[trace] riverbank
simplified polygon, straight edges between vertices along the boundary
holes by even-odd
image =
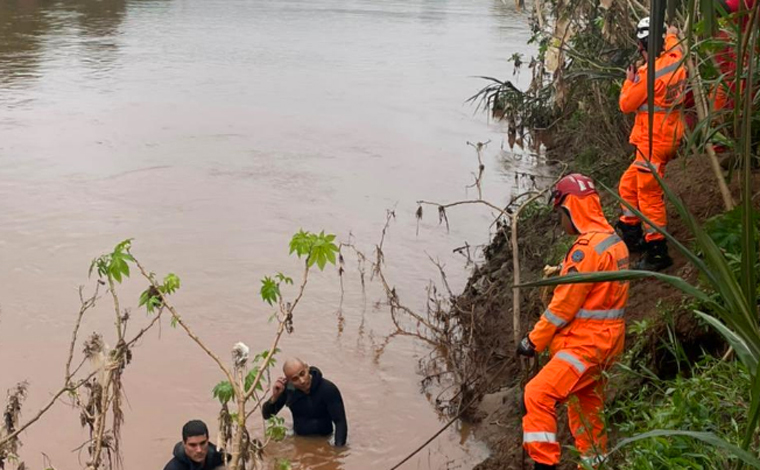
[[[519,406],[523,377],[513,351],[511,310],[512,306],[512,252],[505,231],[496,234],[489,247],[485,263],[474,272],[465,290],[457,299],[458,311],[472,311],[475,319],[462,319],[463,323],[474,325],[475,350],[480,352],[480,360],[488,363],[487,368],[508,363],[505,372],[485,390],[481,401],[469,416],[475,423],[475,434],[489,444],[493,455],[475,468],[479,470],[504,469],[522,469],[521,426]],[[724,343],[714,331],[699,323],[683,302],[682,293],[658,281],[632,282],[630,299],[626,314],[628,332],[626,343],[627,351],[635,351],[635,355],[626,356],[627,365],[639,363],[661,378],[673,377],[677,371],[677,365],[671,355],[661,348],[661,341],[669,328],[687,356],[696,361],[705,351],[719,354],[725,350]],[[724,211],[708,160],[700,157],[673,161],[668,168],[667,181],[695,215],[703,221]],[[527,281],[540,279],[544,265],[558,262],[553,245],[561,242],[561,238],[553,234],[559,233],[553,214],[543,212],[520,222],[519,240],[522,278]],[[522,324],[529,328],[536,322],[543,309],[540,290],[527,288],[522,295]],[[675,264],[665,272],[696,282],[698,273],[677,253],[673,253]],[[615,375],[610,384],[609,402],[614,402],[616,395],[640,384],[627,377]],[[688,244],[691,237],[687,228],[670,207],[669,228],[676,237]],[[573,443],[562,411],[560,411],[560,440],[566,444]],[[616,213],[611,197],[605,197],[605,208]],[[490,286],[486,292],[476,289],[480,285]],[[647,323],[646,332],[635,326]],[[574,468],[575,464],[568,463],[565,468]],[[576,162],[569,160],[570,167],[576,166]]]
[[[747,368],[754,371],[754,362],[734,359],[719,333],[693,312],[703,310],[730,325],[733,319],[755,314],[730,312],[722,305],[744,305],[749,312],[755,303],[753,285],[742,286],[740,300],[734,299],[742,279],[752,279],[753,259],[743,260],[760,227],[749,228],[742,216],[758,205],[759,173],[742,170],[715,174],[719,166],[705,138],[712,126],[732,137],[728,148],[739,149],[744,145],[735,114],[715,112],[699,102],[710,91],[704,83],[715,71],[691,68],[688,89],[699,99],[684,112],[698,115],[706,125],[689,128],[676,158],[668,163],[664,181],[695,220],[688,223],[680,218],[669,198],[667,232],[704,261],[692,264],[671,244],[670,251],[675,263],[663,273],[681,279],[700,290],[703,301],[687,298],[672,285],[650,279],[632,282],[626,313],[627,332],[625,352],[618,365],[608,372],[607,405],[608,432],[612,443],[655,429],[707,431],[737,446],[748,412]],[[573,5],[551,4],[553,21],[543,23],[540,12],[532,19],[534,34],[530,41],[541,45],[536,58],[511,58],[516,65],[530,62],[534,80],[530,88],[523,92],[508,81],[491,80],[472,100],[509,122],[510,142],[525,129],[541,130],[546,162],[564,165],[558,172],[583,172],[614,192],[633,152],[627,140],[634,120],[620,112],[618,105],[621,83],[633,57],[638,57],[633,32],[638,19],[650,13],[608,1],[597,4]],[[471,338],[466,370],[478,372],[461,382],[462,396],[475,397],[476,403],[465,415],[476,424],[474,433],[487,442],[493,454],[476,469],[528,469],[521,445],[521,391],[530,374],[515,358],[515,338],[527,333],[544,310],[548,295],[536,289],[522,289],[519,307],[521,330],[513,335],[514,257],[519,259],[520,284],[541,279],[544,266],[559,263],[569,247],[570,239],[559,235],[557,223],[548,207],[535,203],[519,220],[516,243],[511,239],[509,221],[499,228],[485,252],[485,262],[475,269],[464,291],[455,299],[452,314]],[[733,457],[712,447],[683,436],[642,441],[611,454],[605,468],[625,469],[724,468]],[[613,223],[621,211],[617,202],[607,191],[601,191],[606,217]],[[563,410],[559,410],[559,439],[565,447],[573,445]],[[680,45],[698,63],[709,62],[713,51]],[[578,460],[571,450],[564,452],[562,469],[575,468]],[[713,243],[695,239],[692,223],[700,226]],[[757,327],[750,320],[746,334],[750,343]],[[751,110],[742,128],[750,128],[749,117],[757,118],[757,108]],[[719,269],[721,281],[703,274]],[[741,165],[749,169],[752,158],[749,154]],[[694,264],[708,265],[700,272]],[[708,8],[699,15],[714,15]],[[696,28],[693,35],[705,34]]]

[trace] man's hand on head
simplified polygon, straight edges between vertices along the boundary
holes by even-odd
[[[287,379],[284,377],[279,377],[275,382],[271,388],[271,396],[270,401],[275,402],[284,391],[287,384]]]

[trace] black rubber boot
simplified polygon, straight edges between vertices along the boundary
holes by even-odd
[[[645,245],[645,255],[643,259],[636,264],[634,268],[639,270],[658,271],[668,268],[673,264],[673,261],[668,254],[667,240],[657,240],[655,241],[647,242]]]
[[[628,248],[629,252],[636,253],[643,251],[645,243],[643,236],[643,232],[641,224],[631,225],[618,220],[615,226],[617,232]]]
[[[539,463],[535,463],[534,470],[556,470],[556,465],[548,465]]]

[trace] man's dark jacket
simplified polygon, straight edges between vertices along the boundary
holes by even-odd
[[[210,443],[204,464],[199,464],[191,460],[185,453],[183,442],[180,442],[175,445],[173,453],[174,457],[165,465],[164,470],[213,470],[224,465],[223,453],[218,452],[214,444]]]
[[[307,394],[297,389],[289,382],[286,389],[274,403],[267,401],[261,409],[265,420],[277,414],[286,404],[293,414],[294,430],[297,435],[330,435],[333,431],[333,422],[335,426],[335,446],[344,446],[347,439],[347,423],[344,406],[341,395],[335,384],[322,377],[321,371],[315,367],[309,367],[312,380],[309,393]]]

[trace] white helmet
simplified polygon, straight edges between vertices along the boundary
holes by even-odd
[[[650,19],[648,16],[643,18],[638,22],[637,27],[636,36],[639,40],[643,40],[647,39],[649,35],[650,23]],[[663,30],[664,32],[667,26],[663,23]]]
[[[639,22],[637,26],[636,37],[641,40],[648,38],[649,34],[650,23],[650,19],[647,15],[647,17],[642,18]]]

